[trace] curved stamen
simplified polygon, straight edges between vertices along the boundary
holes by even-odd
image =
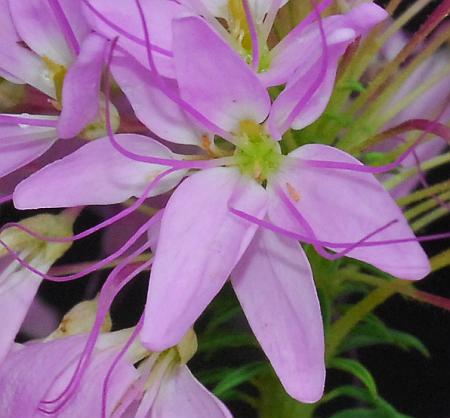
[[[124,254],[143,234],[147,232],[150,227],[161,219],[162,211],[161,211],[146,222],[128,239],[124,245],[104,259],[90,265],[85,269],[73,274],[61,276],[55,276],[44,273],[34,267],[3,241],[0,239],[0,245],[4,247],[13,258],[23,267],[45,280],[53,282],[65,282],[79,279],[93,272],[106,266]],[[21,229],[38,239],[50,241],[45,237],[24,228],[19,228]]]
[[[258,35],[255,20],[252,14],[248,0],[242,0],[246,18],[248,26],[251,39],[252,49],[252,67],[255,72],[257,72],[259,67],[260,59],[260,49]]]
[[[121,211],[115,215],[88,229],[71,237],[67,237],[63,238],[59,237],[45,237],[17,223],[10,222],[4,225],[0,230],[0,232],[9,227],[14,227],[23,230],[32,236],[41,240],[52,242],[72,242],[84,238],[109,226],[119,221],[137,210],[145,201],[147,199],[150,192],[162,179],[177,170],[175,169],[168,169],[154,178],[144,190],[141,196],[130,206]]]
[[[376,174],[384,173],[392,170],[398,167],[414,150],[424,139],[426,135],[421,135],[414,143],[393,162],[385,165],[372,167],[358,164],[332,161],[315,160],[296,158],[295,159],[300,160],[305,167],[318,168],[337,169],[346,170]],[[420,119],[416,119],[403,123],[389,131],[398,132],[399,129],[406,131],[405,126],[409,126],[407,130],[415,130],[420,129],[425,131],[425,133],[433,133],[439,136],[450,144],[450,129],[441,123],[434,121],[429,121]]]
[[[308,222],[302,215],[281,188],[278,184],[275,188],[278,195],[298,223],[314,241],[312,243],[315,249],[320,255],[329,260],[335,260],[344,256],[359,246],[359,244],[364,242],[375,235],[385,230],[389,227],[398,222],[398,220],[393,220],[365,236],[360,240],[350,245],[342,251],[335,254],[330,254],[319,242],[311,226]]]
[[[70,381],[64,390],[56,398],[49,400],[42,400],[41,404],[53,404],[60,402],[55,410],[46,413],[53,413],[60,409],[69,401],[79,384],[89,362],[95,347],[96,342],[100,333],[108,311],[113,301],[117,295],[123,288],[127,284],[135,277],[150,266],[153,260],[149,260],[143,263],[122,278],[121,273],[132,267],[130,264],[138,255],[150,247],[150,243],[146,242],[126,258],[111,272],[102,288],[99,297],[98,308],[95,321],[85,346],[81,354],[75,371]]]
[[[58,0],[48,0],[49,5],[53,12],[59,25],[62,32],[68,44],[74,52],[76,56],[80,53],[80,45],[73,30],[67,17]]]
[[[52,116],[48,116],[48,119],[44,118],[38,118],[27,115],[21,114],[23,115],[5,114],[0,114],[0,125],[7,124],[17,125],[21,125],[25,127],[30,126],[45,127],[56,128],[58,124],[58,119]]]
[[[127,341],[115,358],[113,362],[109,368],[107,373],[105,377],[102,389],[102,401],[101,418],[107,418],[106,412],[107,410],[107,405],[108,387],[112,374],[120,361],[133,343],[142,329],[144,320],[144,315],[142,315],[139,320],[135,327],[135,328]]]
[[[119,34],[136,43],[142,46],[146,46],[146,41],[135,36],[129,32],[125,30],[111,21],[97,9],[92,5],[90,4],[88,0],[81,0],[92,12],[96,16],[104,23],[115,31]],[[172,57],[174,55],[169,51],[156,45],[151,45],[151,49],[155,52],[168,57]]]
[[[346,249],[353,245],[352,249],[362,247],[372,247],[397,244],[411,242],[425,242],[446,239],[450,238],[450,232],[416,237],[412,238],[402,238],[387,240],[382,240],[366,242],[367,236],[357,242],[332,242],[320,240],[288,230],[263,219],[258,218],[248,213],[230,206],[228,207],[229,211],[239,217],[263,228],[295,240],[310,244],[315,244],[332,248],[342,248]],[[391,222],[372,232],[371,235],[372,236],[391,226],[394,221]]]
[[[305,93],[295,106],[281,125],[279,129],[279,132],[283,133],[287,131],[303,109],[309,102],[322,84],[326,76],[329,61],[328,46],[325,32],[320,11],[317,5],[313,3],[314,8],[314,12],[317,17],[323,52],[321,56],[321,62],[319,71],[317,76],[310,85]]]
[[[140,0],[135,0],[136,4],[137,4],[145,36],[145,40],[147,52],[147,58],[149,65],[149,67],[154,69],[155,79],[155,83],[162,93],[175,103],[182,109],[193,117],[208,130],[228,140],[233,143],[233,137],[227,132],[222,129],[207,118],[201,113],[184,100],[171,88],[166,84],[164,79],[157,70],[152,53],[150,41],[150,35],[146,19],[142,8],[140,5]],[[107,66],[109,69],[112,57],[112,50],[110,54],[111,55],[108,59],[109,64]],[[112,49],[116,46],[113,44]]]

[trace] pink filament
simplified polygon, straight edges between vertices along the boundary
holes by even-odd
[[[155,65],[152,53],[148,27],[142,8],[140,6],[140,0],[135,0],[136,4],[137,4],[144,32],[147,52],[147,57],[150,68],[152,69],[156,76],[155,81],[159,90],[186,112],[192,115],[202,125],[208,130],[215,133],[228,140],[233,142],[232,136],[227,132],[222,129],[207,118],[201,113],[184,100],[170,88],[166,84],[158,72]],[[109,63],[110,63],[112,57],[109,57]],[[108,64],[109,69],[110,64]]]
[[[144,315],[142,315],[139,321],[136,325],[135,328],[126,343],[118,354],[113,361],[108,371],[104,380],[102,391],[102,418],[107,418],[106,414],[107,408],[108,385],[109,385],[112,374],[119,362],[123,357],[137,337],[141,330],[143,326]]]
[[[393,162],[385,165],[372,167],[358,164],[332,161],[314,160],[305,160],[297,158],[306,167],[316,168],[335,169],[354,171],[375,174],[379,174],[387,172],[398,167],[414,150],[421,142],[425,136],[423,134],[403,153]],[[450,143],[450,130],[444,125],[438,122],[419,119],[408,121],[408,125],[411,125],[411,130],[422,129],[427,133],[431,132],[439,135],[443,139]]]
[[[55,282],[65,282],[75,280],[84,277],[89,274],[108,265],[122,255],[155,223],[159,221],[162,215],[162,211],[161,211],[153,217],[139,228],[129,239],[124,245],[104,259],[91,265],[79,272],[74,274],[62,276],[53,276],[42,272],[35,268],[25,260],[20,257],[20,255],[7,245],[4,241],[0,240],[0,245],[4,247],[12,257],[18,261],[23,267],[45,280]],[[29,229],[25,231],[29,234]],[[34,233],[29,235],[34,235]]]
[[[177,170],[173,169],[168,169],[157,176],[152,180],[143,192],[141,196],[130,206],[113,216],[100,223],[95,226],[88,229],[71,237],[45,237],[18,223],[7,223],[0,228],[0,232],[7,228],[14,227],[26,232],[34,237],[44,241],[55,242],[72,242],[84,238],[109,226],[119,221],[137,210],[145,201],[147,199],[150,192],[163,178]]]
[[[255,72],[257,72],[259,67],[260,59],[260,51],[258,35],[255,20],[250,9],[249,0],[243,0],[243,5],[250,34],[252,46],[252,67]]]
[[[95,15],[103,22],[110,27],[119,34],[138,44],[142,46],[146,46],[145,40],[140,39],[129,32],[125,30],[111,21],[103,14],[97,10],[94,6],[90,4],[88,0],[81,0],[93,13]],[[151,49],[159,54],[164,55],[169,57],[173,56],[171,52],[165,49],[155,45],[151,45]]]
[[[114,299],[124,286],[140,273],[146,269],[151,265],[153,260],[149,260],[143,263],[129,273],[128,272],[133,266],[129,264],[140,254],[149,248],[150,244],[147,242],[136,250],[122,261],[111,273],[104,284],[100,293],[97,312],[95,322],[91,330],[86,344],[81,354],[75,371],[70,381],[65,389],[55,399],[40,401],[44,404],[52,404],[59,403],[56,409],[51,411],[53,413],[59,410],[70,400],[78,386],[89,364],[95,345],[108,311]],[[121,273],[125,272],[126,276],[122,278]]]
[[[13,199],[13,195],[11,194],[9,195],[1,196],[0,199],[0,205],[7,202],[11,201]]]
[[[19,115],[21,116],[11,114],[11,115],[4,114],[0,114],[0,125],[6,124],[31,126],[44,127],[56,128],[58,123],[58,119],[44,119],[36,118],[29,116]]]
[[[306,231],[307,235],[311,237],[313,246],[320,255],[329,260],[335,260],[344,256],[375,235],[383,231],[394,224],[398,222],[398,220],[393,220],[365,236],[360,240],[350,245],[342,251],[335,254],[331,254],[327,252],[323,245],[320,244],[312,228],[305,218],[301,214],[284,192],[280,186],[276,186],[275,190],[282,201],[298,223]]]
[[[62,32],[68,44],[77,56],[80,52],[80,47],[79,43],[71,26],[58,0],[48,0],[49,5],[53,12],[59,25]]]
[[[313,4],[315,13],[318,20],[320,34],[323,52],[321,58],[321,65],[317,76],[313,82],[312,82],[303,96],[298,102],[282,124],[279,129],[282,132],[287,131],[299,114],[312,98],[313,96],[320,87],[325,79],[328,66],[329,57],[328,52],[328,46],[321,16],[317,5]]]
[[[429,235],[411,238],[403,238],[365,242],[369,237],[367,236],[357,242],[346,243],[342,242],[332,242],[315,239],[311,237],[296,233],[273,224],[270,222],[256,217],[248,213],[235,208],[229,205],[230,212],[241,218],[261,227],[292,239],[310,244],[314,244],[326,247],[335,248],[342,248],[347,249],[353,245],[352,249],[360,247],[374,247],[384,245],[388,245],[411,242],[422,242],[446,239],[450,238],[450,233],[433,234]],[[369,235],[372,236],[389,227],[395,221],[393,221],[374,231]]]

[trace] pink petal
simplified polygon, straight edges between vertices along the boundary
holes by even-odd
[[[205,21],[198,17],[188,17],[174,21],[173,26],[174,38],[173,43],[174,59],[179,86],[182,97],[212,122],[228,132],[237,131],[240,120],[249,119],[258,122],[262,122],[268,114],[270,107],[270,99],[266,90],[246,63]]]
[[[0,409],[5,417],[35,417],[37,408],[59,373],[63,372],[67,366],[81,350],[85,340],[78,338],[68,338],[47,343],[36,343],[25,346],[9,354],[0,368]]]
[[[147,418],[188,418],[232,418],[232,416],[224,404],[210,392],[198,381],[194,377],[186,366],[179,366],[170,374],[162,384],[154,404]]]
[[[14,78],[7,77],[12,83],[17,79],[34,87],[55,99],[55,88],[48,69],[40,58],[33,52],[13,42],[0,38],[0,65],[3,75],[9,74]]]
[[[318,168],[308,168],[300,161],[296,163],[287,164],[277,181],[290,195],[293,189],[298,196],[292,202],[311,227],[318,239],[330,242],[354,243],[394,220],[399,221],[368,240],[375,241],[415,237],[402,213],[390,195],[371,174],[345,170]],[[357,248],[351,251],[348,256],[364,261],[380,269],[400,278],[416,280],[425,277],[430,271],[428,258],[417,241],[407,243]],[[289,155],[294,158],[341,162],[362,165],[359,161],[342,151],[325,145],[304,145]],[[288,228],[304,232],[280,200],[276,221]]]
[[[197,173],[183,182],[176,190],[166,206],[162,221],[161,229],[150,279],[144,326],[141,336],[143,342],[151,351],[162,351],[178,343],[213,298],[218,293],[254,235],[256,227],[229,213],[228,204],[234,192],[240,193],[234,198],[233,205],[257,216],[264,215],[266,208],[266,192],[256,182],[242,178],[237,170],[232,168],[214,168]]]
[[[126,95],[130,102],[139,120],[160,137],[171,142],[183,144],[201,145],[201,138],[204,133],[191,122],[183,111],[158,88],[151,72],[142,66],[132,58],[116,57],[113,62],[112,71],[115,79]]]
[[[9,0],[9,4],[12,17],[17,30],[23,41],[35,52],[42,57],[47,57],[59,64],[68,66],[72,61],[73,57],[73,53],[66,40],[59,24],[54,14],[47,1],[37,0]],[[88,31],[87,26],[83,18],[81,11],[81,2],[70,0],[59,0],[73,31],[80,42]]]
[[[16,208],[40,208],[82,206],[87,205],[120,203],[134,196],[139,197],[151,180],[161,172],[168,169],[164,166],[135,161],[123,155],[113,147],[108,138],[103,138],[89,143],[67,156],[48,165],[23,181],[16,188],[14,194],[14,201]],[[154,140],[144,136],[133,134],[121,134],[114,137],[124,147],[132,152],[143,155],[166,158],[173,158],[172,154],[168,148]],[[166,192],[176,185],[184,174],[181,170],[166,177],[148,194],[152,196]]]
[[[55,142],[57,133],[55,129],[49,128],[31,126],[9,125],[0,126],[0,152],[1,156],[0,163],[0,178],[20,168],[33,161],[46,152]]]
[[[316,402],[323,395],[325,375],[323,327],[319,304],[309,263],[300,245],[293,240],[259,229],[248,249],[232,273],[232,284],[252,329],[286,390],[292,397],[302,402]]]
[[[8,352],[18,332],[30,306],[37,292],[41,279],[34,274],[23,268],[18,262],[10,260],[9,264],[3,258],[0,273],[0,317],[4,319],[0,332],[0,364]],[[47,271],[49,266],[39,264],[38,268],[43,271]]]
[[[87,125],[95,120],[98,115],[99,109],[99,98],[101,75],[103,67],[106,40],[95,34],[88,36],[82,44],[80,53],[73,65],[70,68],[64,80],[62,95],[62,110],[59,121],[58,127],[58,131],[61,138],[70,138],[75,136],[83,130]]]
[[[288,80],[293,74],[298,69],[303,72],[313,64],[319,58],[323,51],[321,37],[318,22],[307,25],[303,30],[293,29],[271,52],[271,64],[269,69],[260,75],[265,85],[269,86],[282,84]],[[382,21],[387,17],[387,13],[380,7],[372,3],[365,3],[355,7],[347,14],[330,16],[322,19],[323,28],[326,35],[327,44],[331,49],[335,45],[342,43],[345,39],[349,42],[359,35],[362,35],[369,31],[372,27]],[[298,51],[307,51],[303,54],[299,54]],[[300,22],[299,27],[303,24]]]
[[[129,1],[112,2],[108,0],[88,0],[92,7],[113,25],[109,25],[97,15],[89,7],[84,6],[85,14],[94,30],[110,39],[119,36],[118,45],[128,52],[144,66],[148,67],[147,54],[144,41],[145,37],[142,22],[135,1]],[[175,2],[163,0],[140,1],[145,15],[151,42],[156,48],[153,55],[158,71],[166,77],[174,77],[174,69],[170,53],[172,49],[172,31],[168,30],[173,19],[187,14],[187,8]],[[165,55],[157,51],[163,49],[166,53]],[[125,31],[132,39],[120,32]],[[115,27],[119,28],[119,32]]]

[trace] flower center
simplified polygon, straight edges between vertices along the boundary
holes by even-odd
[[[254,121],[250,120],[243,120],[240,123],[237,147],[234,156],[236,164],[242,173],[250,176],[262,183],[267,180],[270,175],[277,171],[281,164],[282,158],[278,144],[267,134],[262,126]]]

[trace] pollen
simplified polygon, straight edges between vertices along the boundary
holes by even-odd
[[[207,153],[210,157],[214,157],[216,156],[214,152],[211,147],[212,145],[212,143],[210,139],[207,134],[203,134],[201,137],[201,146]]]
[[[286,185],[289,197],[294,201],[297,202],[300,200],[300,194],[291,184],[287,182]]]

